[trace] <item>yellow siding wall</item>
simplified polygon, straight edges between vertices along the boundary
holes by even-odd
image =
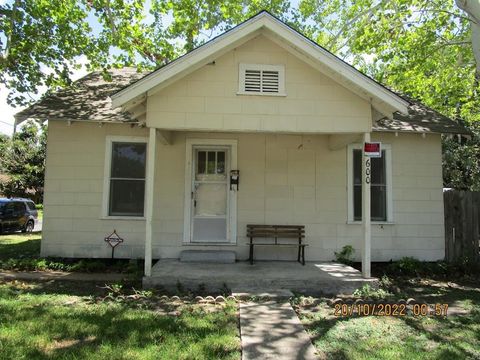
[[[247,258],[245,227],[246,223],[297,223],[306,225],[307,241],[310,245],[307,251],[307,260],[333,260],[335,251],[348,244],[355,246],[359,257],[362,234],[361,225],[347,224],[347,205],[346,176],[347,148],[329,151],[327,135],[288,135],[237,133],[199,133],[175,132],[172,145],[157,145],[154,208],[154,257],[175,258],[184,249],[203,249],[199,246],[182,247],[185,165],[185,137],[238,139],[238,165],[241,175],[238,197],[238,245],[226,247],[236,251],[238,258]],[[110,257],[110,250],[102,239],[115,229],[126,241],[115,250],[119,257],[143,257],[145,221],[101,219],[105,145],[106,135],[147,136],[147,130],[123,125],[106,125],[102,127],[90,124],[50,122],[49,129],[45,194],[44,237],[42,243],[42,254],[51,256]],[[372,261],[383,261],[409,256],[430,260],[444,258],[441,150],[440,135],[426,136],[402,134],[398,136],[373,133],[373,140],[379,140],[392,146],[393,198],[394,225],[372,225]],[[268,249],[259,250],[258,257],[266,259],[295,259],[292,249]]]
[[[190,130],[286,132],[360,132],[371,131],[371,109],[369,103],[309,66],[262,35],[215,60],[215,65],[207,65],[164,89],[149,97],[147,103],[147,125],[165,129]],[[285,65],[286,89],[287,96],[265,96],[237,95],[238,83],[239,63]]]

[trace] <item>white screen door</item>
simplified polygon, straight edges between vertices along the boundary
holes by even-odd
[[[191,234],[193,242],[228,242],[229,195],[228,180],[227,175],[229,171],[229,149],[226,147],[202,147],[193,147],[192,188]]]

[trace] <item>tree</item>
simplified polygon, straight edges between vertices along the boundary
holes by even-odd
[[[39,126],[34,121],[30,121],[22,126],[21,130],[13,135],[12,139],[5,141],[0,144],[2,155],[0,159],[0,169],[9,175],[9,180],[0,185],[0,192],[9,197],[33,197],[36,202],[41,202],[43,198],[43,193],[46,147],[46,125]]]
[[[133,65],[142,68],[157,68],[207,40],[213,35],[249,17],[262,9],[267,9],[282,17],[289,13],[290,3],[286,0],[256,0],[252,1],[240,0],[207,0],[203,1],[189,0],[11,0],[0,6],[0,82],[10,90],[8,101],[12,104],[26,104],[32,101],[30,94],[36,94],[43,85],[52,90],[69,85],[72,70],[81,66],[82,61],[86,62],[87,68],[91,70]]]
[[[471,128],[474,134],[471,140],[458,143],[457,138],[444,140],[445,155],[444,160],[445,186],[475,188],[474,184],[480,183],[480,173],[472,170],[480,168],[478,155],[478,123],[480,119],[479,51],[480,43],[478,23],[480,0],[464,0],[450,1],[436,0],[431,1],[421,0],[334,0],[325,2],[318,0],[301,0],[299,9],[301,22],[310,24],[306,29],[311,37],[330,50],[353,64],[377,80],[396,90],[420,101]]]

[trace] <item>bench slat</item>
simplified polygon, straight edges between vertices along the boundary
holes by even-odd
[[[296,236],[305,236],[305,233],[297,232],[291,232],[279,233],[275,233],[263,231],[257,231],[253,232],[247,232],[247,235],[250,236],[270,236],[274,237],[291,236],[289,235]]]
[[[309,244],[295,244],[277,243],[278,244],[272,243],[257,243],[249,244],[251,243],[246,243],[247,245],[260,246],[278,246],[293,247],[297,248],[298,247],[309,246]]]

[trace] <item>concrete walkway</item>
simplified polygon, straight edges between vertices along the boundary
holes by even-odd
[[[307,333],[290,304],[287,302],[278,303],[273,301],[258,303],[248,302],[240,304],[240,327],[242,347],[242,360],[259,359],[292,360],[309,359],[317,359],[314,348]]]
[[[74,281],[109,282],[120,281],[128,277],[128,274],[108,273],[74,273],[54,271],[51,272],[41,271],[23,272],[9,271],[0,271],[0,280],[27,280],[36,281],[43,280],[41,281],[55,280]]]

